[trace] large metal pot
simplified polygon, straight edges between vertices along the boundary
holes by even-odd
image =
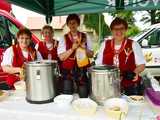
[[[44,61],[40,61],[30,62],[26,64],[26,78],[25,76],[26,84],[26,100],[31,103],[36,103],[38,104],[52,102],[54,97],[55,97],[54,82],[56,78],[56,73],[57,63],[58,62],[54,61],[42,60]]]
[[[97,102],[98,103],[102,105],[103,105],[103,103],[106,99],[114,97],[119,97],[120,95],[120,74],[119,69],[113,66],[93,66],[91,71],[91,75],[92,89],[91,98]]]

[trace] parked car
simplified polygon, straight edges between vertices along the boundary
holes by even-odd
[[[20,28],[24,27],[18,20],[9,13],[7,11],[1,10],[0,11],[0,63],[1,63],[3,55],[3,53],[7,48],[11,46],[14,41],[15,43],[16,38],[16,34],[19,29]],[[0,83],[4,82],[6,81],[4,81],[7,76],[7,73],[4,73],[2,70],[1,65],[0,67]],[[39,40],[33,33],[32,35],[32,39],[33,45],[36,44]]]
[[[143,52],[144,55],[146,60],[146,71],[150,72],[153,76],[157,76],[160,77],[160,23],[156,24],[150,26],[144,30],[134,37],[131,39],[135,40],[141,45]]]

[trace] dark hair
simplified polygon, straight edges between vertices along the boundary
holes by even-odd
[[[125,29],[128,29],[128,24],[124,19],[117,17],[112,21],[112,22],[110,26],[111,31],[112,30],[114,26],[123,24],[125,27]]]
[[[71,14],[67,17],[66,22],[68,25],[69,21],[74,20],[76,20],[79,26],[80,24],[80,19],[78,15],[76,14]]]
[[[29,36],[31,38],[32,38],[32,34],[30,30],[26,28],[20,28],[18,32],[17,33],[17,37],[19,37],[21,35],[25,34]]]
[[[53,33],[54,31],[53,27],[49,25],[45,25],[44,27],[43,25],[42,31],[42,33],[44,29],[50,29]]]

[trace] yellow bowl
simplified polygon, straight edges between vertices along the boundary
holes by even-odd
[[[126,114],[125,113],[121,111],[117,111],[106,109],[105,108],[106,115],[110,118],[117,120],[120,120],[125,118]]]
[[[123,119],[125,118],[128,111],[128,104],[125,100],[118,98],[113,98],[106,100],[104,104],[104,109],[106,113],[107,117],[111,118],[116,120]]]

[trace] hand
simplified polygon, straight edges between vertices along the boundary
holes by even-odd
[[[74,50],[78,48],[79,46],[79,44],[75,42],[74,44],[73,42],[72,49]]]
[[[135,82],[138,80],[138,75],[137,73],[132,81]]]
[[[55,40],[54,42],[54,46],[52,47],[56,48],[58,45],[58,41]]]
[[[15,68],[15,73],[20,73],[21,72],[21,68],[20,67],[16,67],[18,68]]]

